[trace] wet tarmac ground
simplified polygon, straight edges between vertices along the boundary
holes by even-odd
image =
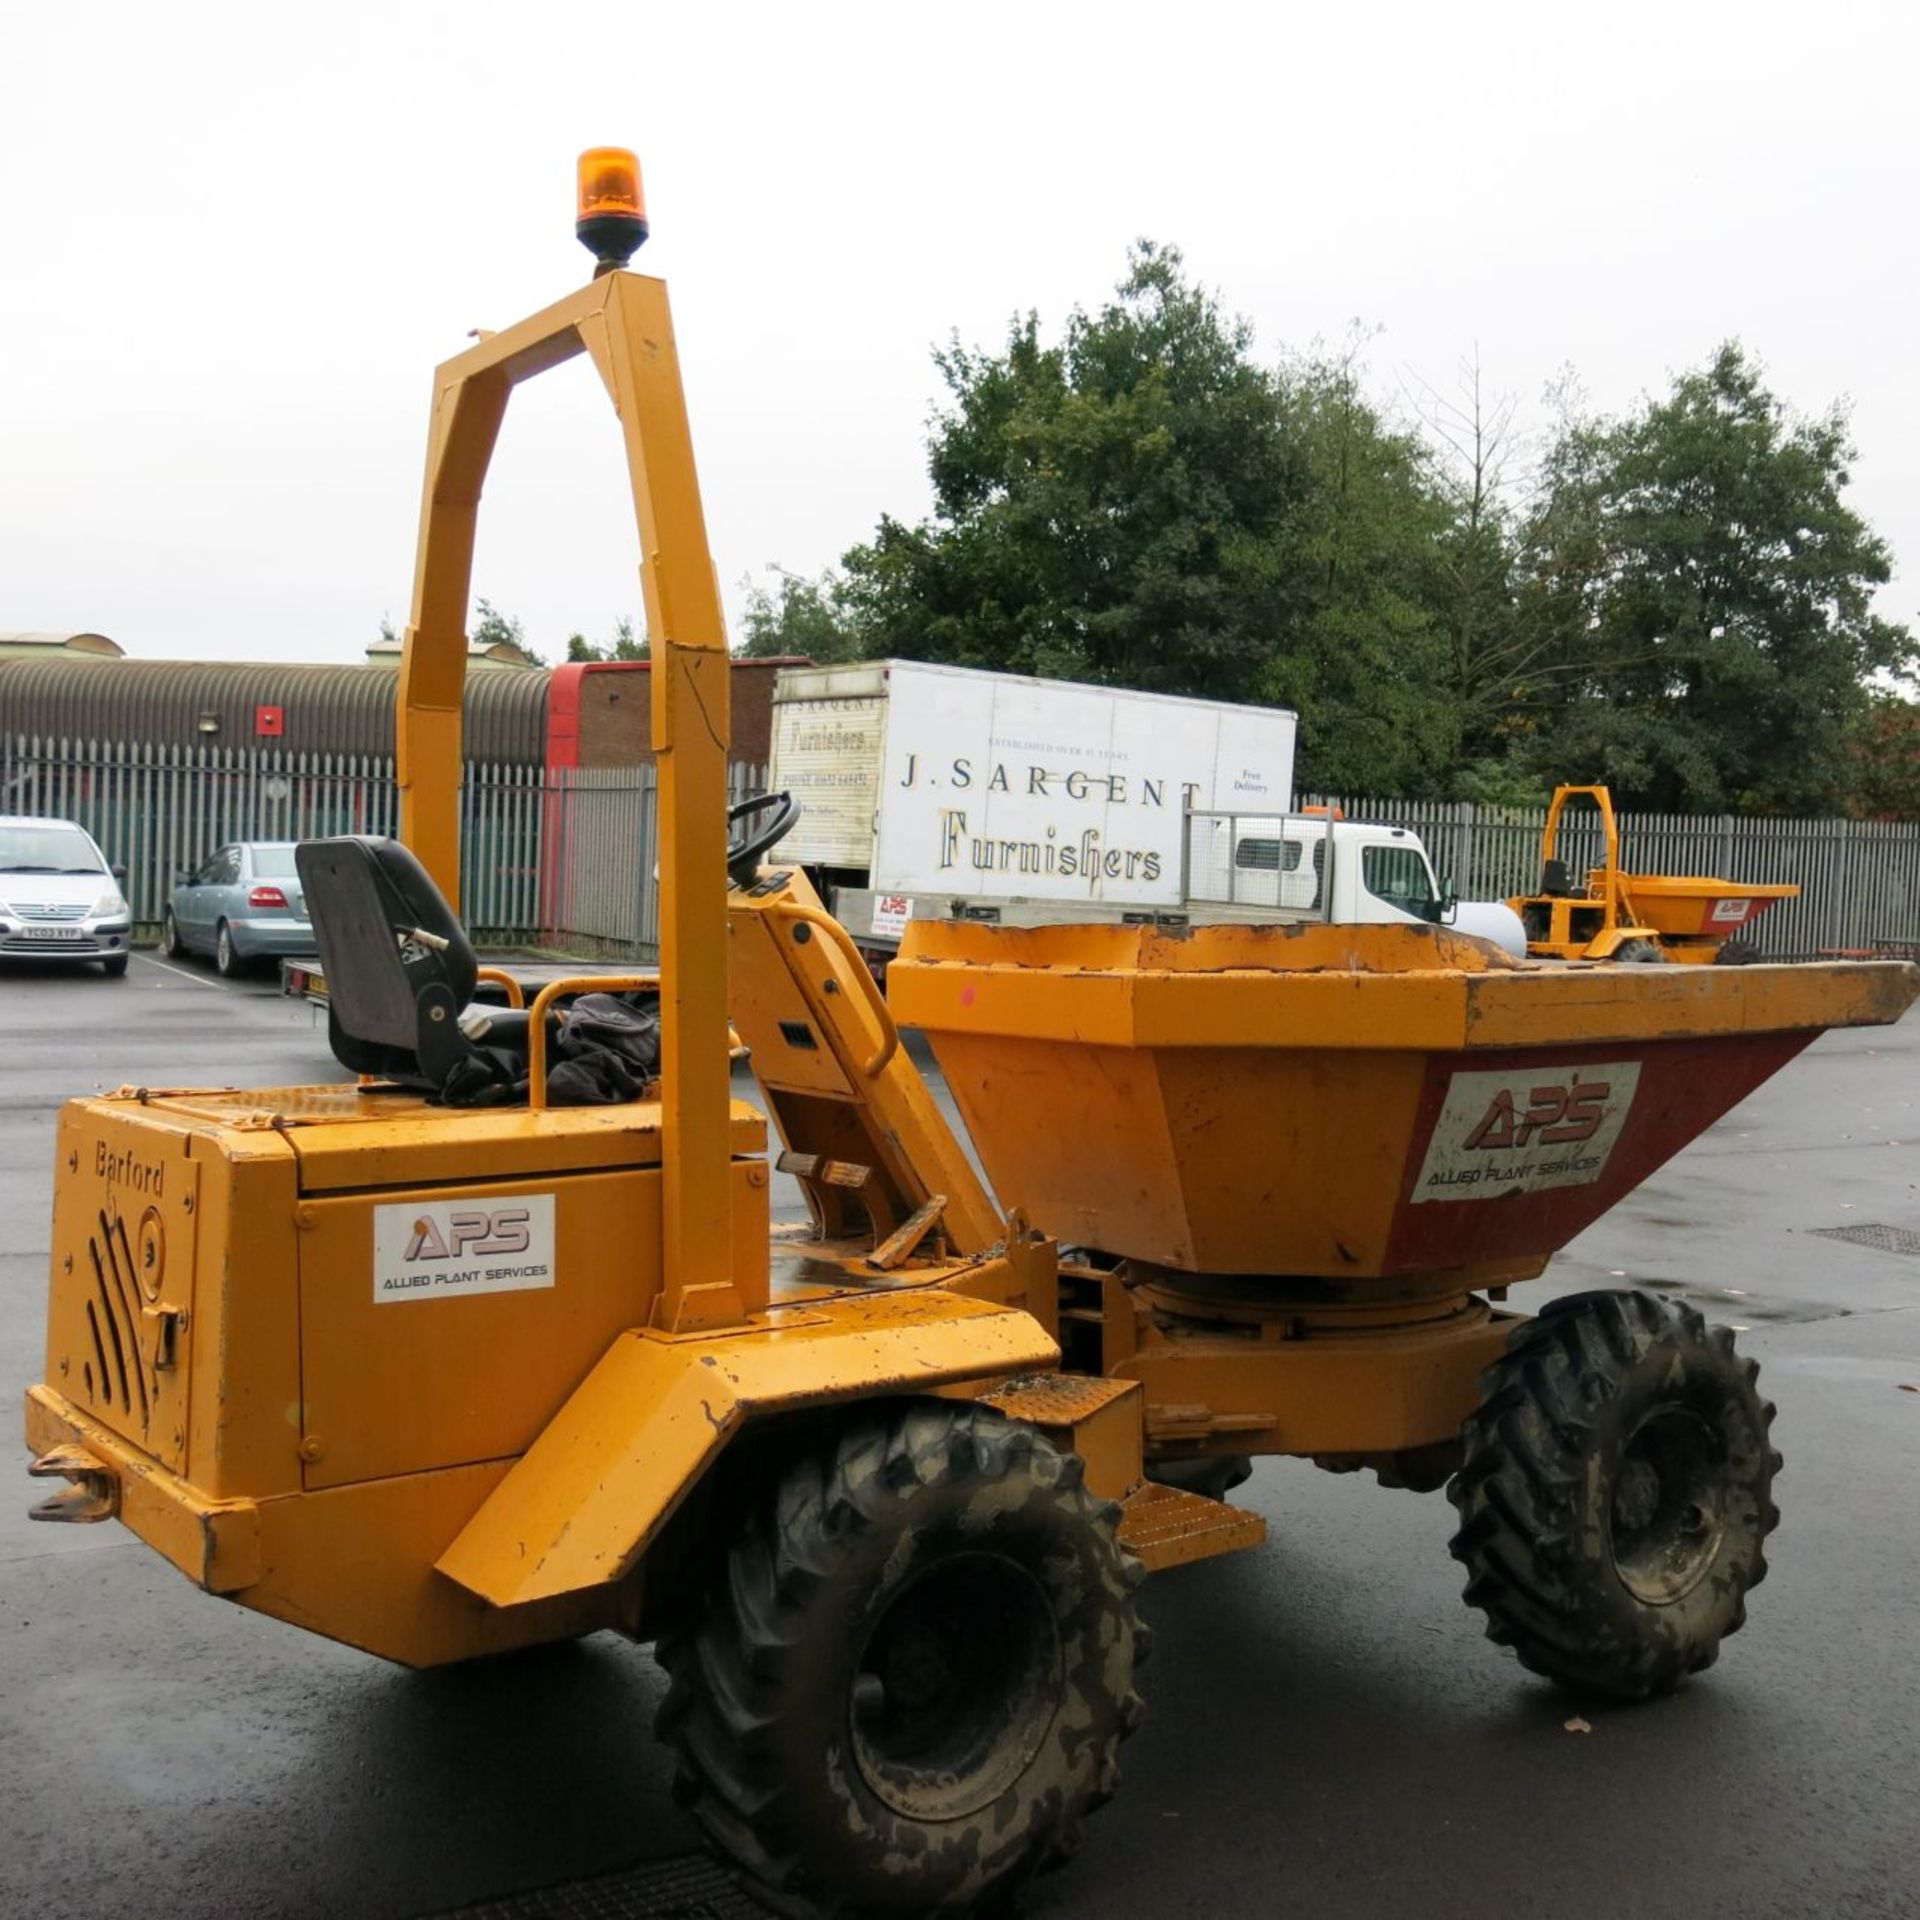
[[[1157,1642],[1120,1796],[1090,1825],[1084,1853],[1028,1899],[1033,1920],[1130,1916],[1694,1917],[1920,1915],[1920,1015],[1901,1028],[1830,1035],[1576,1243],[1532,1294],[1635,1282],[1687,1296],[1760,1358],[1786,1461],[1771,1576],[1718,1666],[1671,1700],[1633,1709],[1576,1709],[1490,1644],[1460,1600],[1447,1502],[1283,1462],[1264,1463],[1237,1496],[1269,1520],[1265,1549],[1155,1578],[1144,1591]],[[54,1528],[24,1518],[41,1491],[20,1473],[0,1476],[0,1915],[165,1917],[482,1915],[710,1920],[748,1910],[701,1861],[649,1728],[665,1682],[647,1653],[609,1637],[465,1669],[415,1676],[201,1594],[118,1527]],[[140,956],[123,982],[49,969],[0,971],[0,1400],[8,1422],[40,1368],[54,1114],[66,1094],[138,1082],[268,1084],[335,1078],[322,1020],[262,980],[233,986]]]

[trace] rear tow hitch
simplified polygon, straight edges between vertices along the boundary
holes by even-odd
[[[27,1471],[36,1478],[64,1478],[71,1483],[30,1508],[28,1517],[39,1522],[92,1523],[116,1518],[120,1504],[119,1480],[113,1471],[83,1447],[64,1444],[35,1459]]]

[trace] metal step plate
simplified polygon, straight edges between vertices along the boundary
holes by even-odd
[[[1118,1538],[1151,1572],[1257,1546],[1266,1538],[1266,1523],[1260,1515],[1191,1492],[1148,1481],[1126,1499]]]

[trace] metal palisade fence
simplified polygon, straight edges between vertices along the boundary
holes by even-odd
[[[393,761],[388,757],[296,753],[264,748],[138,746],[0,735],[0,812],[75,819],[97,839],[111,862],[125,866],[137,937],[155,933],[175,879],[225,843],[249,840],[291,840],[345,833],[392,834],[399,815]],[[469,765],[462,793],[462,915],[477,938],[485,943],[535,945],[650,963],[658,958],[656,783],[652,765],[594,771]],[[761,769],[737,765],[730,770],[730,796],[741,797],[765,784]]]
[[[657,780],[653,764],[628,767],[548,771],[545,776],[541,842],[543,857],[539,923],[572,952],[653,962],[659,955],[658,825]],[[729,767],[729,801],[737,802],[766,788],[766,768],[737,762]]]
[[[1750,937],[1768,957],[1794,958],[1920,943],[1920,822],[1619,813],[1621,867],[1628,873],[1698,875],[1754,884],[1793,883],[1802,889],[1798,898],[1778,903],[1753,924]],[[1462,899],[1508,898],[1538,888],[1546,808],[1506,809],[1462,803],[1337,798],[1347,819],[1404,826],[1420,833],[1439,875],[1450,877]],[[1604,857],[1596,812],[1575,800],[1563,815],[1558,854],[1576,880]]]
[[[138,746],[0,735],[0,811],[77,819],[115,862],[124,865],[137,928],[155,932],[175,877],[227,842],[394,831],[398,814],[391,758],[297,753],[268,748]],[[483,942],[534,945],[649,963],[658,958],[656,779],[653,765],[585,770],[470,765],[462,795],[462,912]],[[1920,942],[1920,822],[1621,814],[1622,858],[1627,872],[1709,875],[1738,882],[1799,884],[1801,894],[1756,922],[1753,935],[1765,953],[1786,958]],[[1463,898],[1505,898],[1536,887],[1545,810],[1340,798],[1345,817],[1413,828]],[[1576,876],[1600,857],[1592,810],[1574,806],[1564,820],[1560,855]],[[734,765],[729,790],[736,800],[765,786],[764,769]]]

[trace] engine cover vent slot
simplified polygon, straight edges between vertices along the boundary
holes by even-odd
[[[142,1330],[132,1258],[121,1221],[103,1210],[98,1215],[98,1232],[89,1236],[87,1248],[104,1322],[107,1353],[113,1361],[111,1380],[118,1391],[119,1404],[130,1418],[137,1418],[143,1434],[150,1421],[151,1399],[142,1351]]]

